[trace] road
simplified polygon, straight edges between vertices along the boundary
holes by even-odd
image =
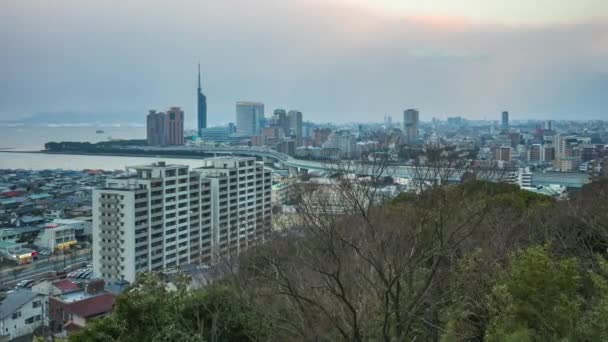
[[[52,259],[44,260],[38,260],[24,267],[22,266],[0,272],[0,282],[4,285],[11,285],[19,281],[27,279],[34,279],[42,277],[51,271],[58,271],[62,270],[66,267],[74,265],[79,265],[83,263],[89,263],[92,258],[90,251],[86,253],[72,257],[66,257],[64,262],[63,256],[56,257]]]

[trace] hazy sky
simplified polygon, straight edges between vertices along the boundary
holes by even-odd
[[[267,115],[275,108],[300,109],[306,118],[315,121],[380,121],[386,113],[398,121],[404,108],[420,108],[422,120],[458,115],[474,118],[497,118],[503,109],[510,110],[512,118],[608,118],[608,1],[602,0],[198,0],[0,0],[0,120],[23,117],[42,112],[129,113],[133,121],[143,121],[148,109],[164,109],[175,104],[184,107],[189,123],[194,124],[196,100],[196,63],[200,60],[211,125],[234,121],[236,100],[264,101]]]

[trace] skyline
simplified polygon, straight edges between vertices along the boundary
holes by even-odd
[[[126,4],[116,1],[93,2],[86,6],[62,0],[54,2],[30,1],[0,4],[0,41],[6,48],[0,59],[0,88],[0,120],[19,119],[42,112],[132,112],[133,121],[143,121],[148,110],[180,105],[185,110],[187,127],[196,125],[196,64],[200,58],[208,105],[209,126],[235,121],[235,102],[245,100],[264,102],[269,113],[275,108],[298,109],[311,121],[380,121],[385,114],[397,117],[408,107],[420,108],[422,121],[459,115],[473,119],[498,118],[503,110],[509,110],[512,119],[599,119],[605,116],[608,103],[608,28],[608,4],[597,1],[541,1],[531,5],[520,1],[502,5],[498,2],[462,1],[457,6],[443,0],[423,4],[386,0],[379,2],[355,0],[315,1],[255,1],[233,0],[221,3],[186,1],[173,2],[149,1],[144,8],[137,2]]]

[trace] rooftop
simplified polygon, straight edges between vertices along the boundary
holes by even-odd
[[[76,291],[80,290],[79,286],[73,282],[67,279],[65,279],[53,283],[52,285],[58,289],[63,293],[73,292]]]
[[[0,319],[3,319],[10,315],[34,298],[41,295],[28,289],[20,289],[16,290],[7,292],[6,298],[0,302]]]
[[[114,305],[116,296],[110,293],[104,292],[105,293],[98,294],[76,301],[69,303],[65,310],[72,313],[85,318],[93,317],[110,312]]]

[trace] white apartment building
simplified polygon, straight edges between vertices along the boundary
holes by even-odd
[[[93,190],[93,266],[95,274],[109,281],[124,280],[133,282],[137,273],[145,271],[160,270],[186,264],[211,263],[228,254],[238,253],[255,240],[263,239],[266,233],[270,231],[271,218],[270,205],[270,171],[264,170],[263,165],[256,163],[254,158],[221,157],[202,160],[200,168],[191,169],[183,165],[168,165],[163,162],[150,165],[127,167],[127,174],[122,177],[108,179],[104,188]]]

